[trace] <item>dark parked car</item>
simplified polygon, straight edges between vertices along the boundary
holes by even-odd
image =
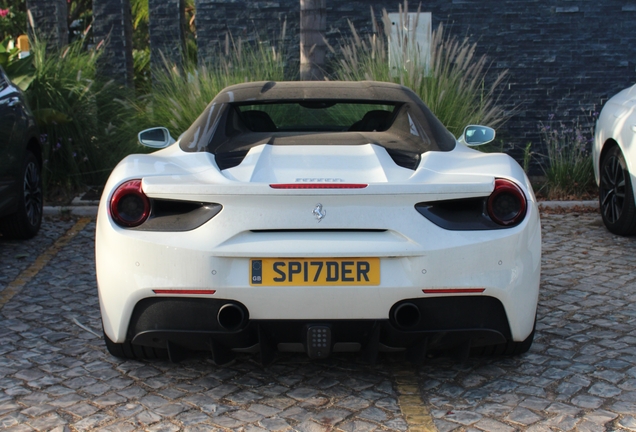
[[[38,138],[38,133],[35,120],[20,89],[11,82],[4,71],[0,67],[0,232],[4,238],[30,238],[36,235],[41,225],[43,200],[42,185],[42,151]]]

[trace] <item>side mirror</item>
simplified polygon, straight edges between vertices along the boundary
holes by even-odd
[[[469,146],[477,146],[481,145],[486,144],[493,141],[496,135],[495,130],[491,128],[486,126],[474,125],[468,125],[465,129],[460,141]]]
[[[155,148],[159,149],[164,148],[174,143],[175,141],[171,136],[167,128],[163,127],[157,127],[143,130],[138,134],[138,138],[139,142],[143,145],[151,148]]]

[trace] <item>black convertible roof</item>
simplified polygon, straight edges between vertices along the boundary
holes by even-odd
[[[234,85],[224,89],[214,98],[215,102],[281,101],[288,100],[317,99],[360,100],[368,100],[406,102],[420,101],[418,97],[409,89],[400,85],[386,82],[366,81],[285,81],[280,82],[268,81],[262,81]]]
[[[261,81],[235,85],[225,88],[218,94],[194,123],[180,138],[180,148],[186,152],[206,151],[214,154],[220,170],[239,165],[251,148],[261,145],[351,145],[375,144],[384,147],[397,164],[406,168],[415,169],[419,163],[420,155],[428,151],[451,151],[455,146],[456,140],[411,89],[397,84],[371,81],[293,81],[285,82]],[[310,128],[291,129],[279,128],[259,105],[296,104],[303,108],[308,103],[329,101],[325,108],[341,103],[347,103],[364,105],[386,104],[388,109],[371,108],[364,116],[347,127],[322,130],[310,124]],[[248,111],[242,112],[240,106],[249,106]],[[315,109],[322,108],[319,104]]]

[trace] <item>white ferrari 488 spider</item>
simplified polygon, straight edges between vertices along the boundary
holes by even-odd
[[[374,82],[258,82],[230,86],[220,93],[176,143],[163,127],[140,132],[140,143],[164,150],[128,156],[113,170],[100,203],[96,236],[96,259],[99,296],[106,344],[112,355],[129,358],[181,357],[189,350],[209,350],[218,365],[231,360],[235,352],[260,352],[262,363],[270,363],[277,351],[305,352],[312,358],[325,358],[332,352],[357,352],[373,361],[380,351],[405,351],[415,361],[431,350],[453,349],[462,354],[518,354],[528,351],[533,340],[540,279],[541,241],[539,214],[531,186],[521,167],[506,154],[485,154],[468,147],[492,141],[495,130],[481,126],[468,126],[458,141],[411,90],[398,85]]]

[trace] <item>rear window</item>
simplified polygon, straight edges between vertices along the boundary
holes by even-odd
[[[388,103],[309,101],[260,104],[235,104],[234,106],[246,127],[253,132],[339,132],[352,131],[381,132],[386,130],[391,126],[396,109],[397,103]]]

